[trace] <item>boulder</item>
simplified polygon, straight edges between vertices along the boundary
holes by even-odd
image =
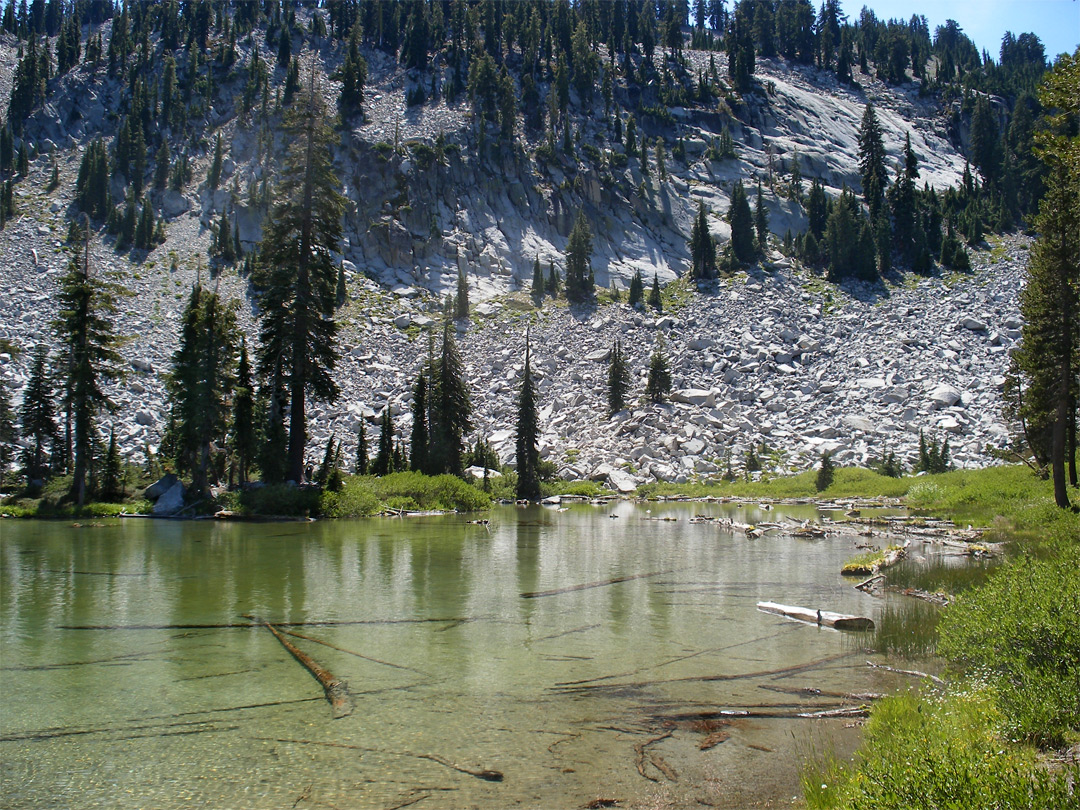
[[[620,470],[612,470],[607,477],[610,485],[615,489],[621,493],[630,493],[636,490],[637,486],[637,482],[635,478],[627,472]]]
[[[144,495],[147,500],[154,501],[158,500],[164,493],[176,485],[180,480],[174,473],[168,473],[153,484],[146,488]]]
[[[853,430],[870,433],[876,432],[876,427],[870,420],[864,417],[856,415],[849,415],[842,417],[841,422],[847,427]]]
[[[966,316],[961,319],[961,326],[969,330],[983,332],[987,330],[987,325],[984,321],[968,316]]]
[[[154,505],[152,512],[156,515],[174,515],[184,507],[185,487],[178,479],[175,484],[158,497]]]
[[[673,391],[669,398],[674,402],[707,407],[713,407],[715,404],[715,396],[714,392],[710,390],[689,388]]]
[[[945,383],[941,383],[933,389],[928,398],[939,408],[944,407],[951,407],[961,400],[961,392],[954,387]]]

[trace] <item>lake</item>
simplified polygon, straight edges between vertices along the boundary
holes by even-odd
[[[858,741],[850,720],[792,719],[795,712],[837,707],[840,698],[802,694],[804,687],[844,693],[895,690],[895,676],[865,667],[867,656],[840,633],[761,612],[754,605],[763,599],[873,616],[883,603],[856,590],[837,572],[856,551],[850,538],[745,537],[693,516],[725,516],[744,521],[817,518],[814,507],[778,507],[770,512],[713,503],[495,508],[487,525],[470,525],[468,516],[267,524],[125,520],[77,528],[62,522],[0,522],[0,747],[3,806],[13,808],[381,808],[577,808],[599,799],[618,799],[620,807],[779,806],[798,794],[798,762],[813,751],[849,752]],[[354,712],[336,720],[320,686],[269,630],[244,616],[285,623],[281,635],[350,687]],[[501,782],[472,774],[497,770]]]

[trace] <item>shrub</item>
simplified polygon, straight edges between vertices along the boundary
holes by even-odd
[[[1018,559],[995,572],[986,585],[967,594],[947,610],[941,625],[940,652],[991,685],[997,692],[1011,732],[1032,743],[1054,746],[1076,741],[1080,731],[1080,607],[1080,548],[1075,547],[1053,560]]]
[[[320,491],[313,488],[301,488],[285,483],[247,490],[241,494],[240,502],[244,512],[252,514],[300,517],[318,515]]]
[[[360,478],[352,476],[344,476],[342,482],[341,490],[324,492],[320,500],[321,513],[326,517],[333,518],[362,517],[376,514],[379,510],[379,499]]]
[[[378,478],[367,478],[365,482],[380,500],[388,502],[393,498],[409,498],[414,505],[407,508],[473,511],[489,508],[491,501],[490,496],[474,486],[452,475],[427,476],[417,472],[400,472]]]
[[[979,690],[936,699],[922,699],[908,692],[878,702],[866,727],[863,747],[854,764],[833,760],[811,766],[801,775],[808,808],[849,808],[860,810],[885,810],[923,807],[974,810],[997,808],[1026,808],[1030,810],[1051,810],[1076,805],[1067,774],[1052,773],[1039,766],[1031,749],[1010,745],[999,736],[1000,714],[990,694]],[[1080,769],[1073,765],[1073,779],[1080,774]]]

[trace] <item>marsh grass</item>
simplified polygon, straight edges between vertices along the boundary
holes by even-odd
[[[921,560],[904,560],[885,571],[886,581],[889,585],[903,589],[915,589],[932,593],[954,596],[984,584],[1000,563],[990,560],[985,560],[946,558],[936,556]]]
[[[851,635],[851,643],[861,648],[868,647],[883,655],[911,660],[932,656],[937,652],[938,628],[942,609],[938,606],[925,601],[910,598],[888,599],[875,621],[875,626],[873,630]]]

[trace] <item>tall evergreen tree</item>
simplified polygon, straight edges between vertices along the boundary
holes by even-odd
[[[579,212],[570,234],[566,252],[566,298],[573,303],[584,303],[592,300],[594,296],[594,277],[591,265],[592,241],[591,229],[583,211]]]
[[[531,294],[535,304],[538,305],[543,300],[545,289],[545,284],[541,267],[538,256],[534,260]]]
[[[628,303],[631,307],[635,307],[642,303],[644,296],[644,286],[640,268],[636,268],[629,286],[628,297]]]
[[[672,386],[672,380],[669,367],[663,352],[663,344],[662,337],[658,336],[654,350],[650,360],[646,384],[646,395],[650,402],[657,403],[662,402],[670,391]]]
[[[179,346],[173,357],[172,372],[167,386],[171,407],[165,444],[176,459],[178,469],[192,475],[191,490],[195,493],[207,493],[210,484],[211,446],[224,440],[229,419],[229,403],[235,382],[236,342],[236,303],[223,305],[217,292],[204,291],[198,282],[193,290],[184,314]]]
[[[444,324],[440,356],[433,370],[431,408],[429,427],[431,442],[428,459],[432,473],[462,474],[463,439],[472,428],[471,416],[472,410],[462,362],[453,333],[452,323],[448,317]]]
[[[418,377],[414,390],[412,409],[413,420],[410,439],[410,465],[412,470],[428,474],[429,470],[427,455],[430,439],[427,425],[428,413],[427,380],[422,370]]]
[[[876,218],[881,208],[887,183],[887,171],[885,163],[885,152],[881,127],[872,103],[867,102],[858,133],[858,149],[860,174],[862,183],[863,197],[870,209],[870,216],[872,220]]]
[[[261,297],[259,368],[265,378],[279,368],[289,392],[289,440],[286,479],[299,482],[303,476],[306,439],[306,400],[335,402],[339,390],[332,376],[339,350],[336,343],[337,325],[334,319],[336,268],[333,257],[341,242],[341,220],[345,201],[329,155],[333,136],[321,98],[314,90],[315,78],[312,74],[309,91],[286,113],[285,125],[288,147],[275,195],[277,201],[266,228],[258,256],[265,273],[266,288]]]
[[[662,298],[658,278],[658,274],[654,272],[654,278],[647,301],[649,306],[658,312],[662,312]]]
[[[755,253],[754,227],[750,208],[742,182],[737,180],[733,189],[728,218],[731,229],[731,247],[737,262],[746,263],[753,261]]]
[[[697,280],[706,280],[716,277],[716,256],[715,245],[709,230],[704,202],[699,203],[698,213],[693,223],[689,245],[691,260],[691,277]]]
[[[522,386],[518,401],[516,429],[516,446],[517,478],[516,499],[521,500],[539,500],[541,494],[539,468],[539,427],[536,396],[531,369],[531,350],[529,338],[527,333],[525,360],[522,378]]]
[[[60,278],[59,314],[53,326],[63,350],[59,367],[67,370],[63,396],[73,418],[74,469],[70,495],[80,507],[84,504],[87,491],[87,475],[91,460],[95,415],[108,403],[102,384],[120,375],[122,359],[117,350],[119,340],[114,323],[118,297],[123,291],[118,285],[89,273],[89,222],[86,222],[86,238],[83,261],[72,259],[65,274]]]
[[[757,246],[759,253],[763,254],[768,246],[769,224],[769,215],[763,201],[762,186],[760,179],[757,186],[757,193],[754,212],[754,220]]]
[[[807,201],[807,210],[809,230],[819,242],[824,233],[828,215],[828,202],[821,180],[815,177],[812,181]]]
[[[40,345],[34,351],[29,379],[23,394],[23,399],[19,414],[20,432],[26,446],[24,457],[24,469],[28,480],[44,479],[48,471],[45,461],[46,448],[55,444],[58,436],[48,358],[48,347]]]
[[[17,437],[10,395],[5,381],[0,377],[0,486],[6,481],[8,470],[14,456]]]
[[[1046,78],[1039,99],[1051,113],[1048,127],[1037,134],[1041,160],[1047,165],[1046,190],[1035,222],[1039,235],[1031,251],[1027,269],[1027,282],[1021,292],[1020,306],[1024,321],[1020,345],[1013,357],[1026,385],[1022,410],[1029,427],[1029,441],[1037,455],[1050,463],[1056,505],[1069,508],[1066,469],[1068,463],[1071,482],[1076,483],[1075,454],[1078,403],[1080,399],[1080,209],[1075,202],[1080,198],[1080,137],[1077,133],[1080,116],[1080,48],[1072,55],[1061,55]]]
[[[630,374],[628,366],[622,352],[620,341],[616,339],[613,343],[610,355],[607,383],[607,402],[609,416],[625,409],[630,383]]]
[[[357,435],[357,449],[355,471],[355,475],[367,475],[369,471],[368,446],[366,431],[366,420],[361,419],[359,425]]]
[[[121,489],[122,465],[116,439],[115,425],[111,425],[108,443],[103,466],[99,495],[103,501],[109,502],[117,500],[123,497],[123,493]]]
[[[456,293],[454,301],[454,318],[458,320],[468,319],[469,315],[469,297],[468,290],[470,289],[463,270],[459,265],[458,273]]]
[[[213,158],[208,172],[207,181],[208,186],[212,189],[217,189],[220,182],[223,165],[223,147],[220,133],[216,136]]]
[[[370,474],[377,476],[384,476],[393,471],[393,461],[394,437],[389,404],[383,410],[383,415],[380,421],[380,435],[376,455],[371,464],[369,470]]]
[[[232,408],[231,448],[236,462],[239,483],[241,487],[247,484],[250,466],[256,457],[257,447],[255,424],[255,414],[254,391],[251,366],[245,338],[242,335],[240,345]]]

